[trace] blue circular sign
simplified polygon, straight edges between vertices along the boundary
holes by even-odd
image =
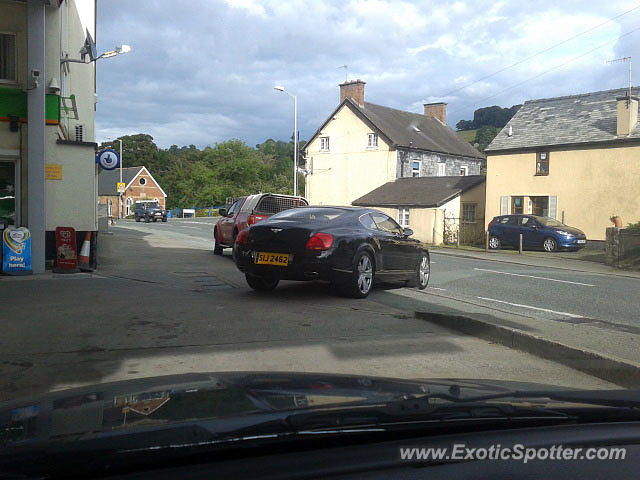
[[[115,150],[111,149],[104,149],[97,154],[96,161],[100,167],[106,170],[113,170],[118,167],[120,163],[120,159],[118,154]]]

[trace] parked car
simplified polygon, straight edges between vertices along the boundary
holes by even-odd
[[[523,248],[541,248],[548,252],[553,252],[560,249],[571,250],[577,250],[586,246],[587,240],[586,235],[581,230],[566,225],[552,218],[532,215],[513,214],[494,217],[488,226],[489,236],[489,248],[497,249],[504,245],[519,247],[519,235],[523,234]]]
[[[307,200],[302,197],[296,196],[273,194],[267,193],[263,194],[257,194],[239,198],[228,208],[219,209],[222,218],[218,221],[213,231],[214,253],[221,255],[224,247],[232,247],[239,232],[247,229],[252,225],[268,218],[272,215],[287,209],[308,205]]]
[[[167,222],[167,211],[161,208],[157,201],[137,201],[135,205],[134,216],[136,222],[143,220],[147,223],[151,221],[155,222],[160,219],[163,222]]]
[[[351,207],[306,207],[284,211],[238,234],[234,250],[237,267],[245,273],[246,280],[250,287],[257,290],[273,290],[281,280],[312,280],[316,279],[328,281],[341,293],[357,298],[367,297],[374,282],[379,280],[398,281],[423,289],[427,286],[430,274],[430,259],[427,247],[417,240],[409,238],[413,233],[411,229],[401,227],[390,217],[375,209]]]

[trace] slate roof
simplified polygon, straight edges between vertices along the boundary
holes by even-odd
[[[343,105],[347,105],[358,115],[373,126],[391,145],[392,150],[399,147],[412,148],[460,156],[484,159],[484,155],[467,142],[460,138],[456,132],[449,127],[433,117],[428,117],[422,114],[403,111],[366,102],[362,108],[348,96],[329,117],[307,143],[309,145],[339,110]]]
[[[102,170],[98,176],[98,195],[108,196],[107,195],[117,196],[117,184],[120,178],[119,169],[117,168],[113,170]],[[123,182],[128,185],[143,167],[139,166],[137,167],[133,167],[123,168]]]
[[[410,177],[402,178],[384,184],[352,202],[356,206],[413,206],[429,208],[441,206],[464,192],[485,182],[486,177],[482,175],[474,175],[471,176]]]
[[[621,141],[640,140],[640,124],[635,127],[628,136],[620,137],[616,136],[617,124],[617,98],[628,96],[628,88],[594,92],[585,94],[527,101],[500,132],[486,149],[486,153],[508,150],[514,150],[539,147]],[[633,87],[632,96],[640,95],[640,87]],[[513,135],[509,137],[508,132],[511,125]]]

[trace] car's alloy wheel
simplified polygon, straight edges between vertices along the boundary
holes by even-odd
[[[493,236],[489,238],[489,248],[494,249],[499,249],[501,245],[501,243],[499,239],[497,237]]]
[[[371,255],[366,252],[361,252],[354,257],[352,274],[348,280],[341,287],[341,293],[348,296],[356,298],[365,298],[369,293],[373,284],[374,274],[373,261]]]
[[[420,262],[418,268],[418,286],[417,284],[418,289],[422,290],[426,288],[428,284],[430,276],[430,261],[428,256],[423,253],[421,257]]]
[[[279,279],[271,277],[264,277],[252,275],[247,273],[245,277],[248,284],[252,289],[260,291],[270,291],[275,289],[279,283]]]
[[[545,239],[543,243],[543,247],[546,252],[552,252],[556,251],[557,247],[557,243],[555,239],[549,237]]]
[[[214,229],[213,236],[213,250],[214,254],[218,255],[222,255],[223,253],[223,248],[219,243],[217,239],[217,229]]]

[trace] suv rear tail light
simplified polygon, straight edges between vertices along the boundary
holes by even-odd
[[[252,225],[268,218],[270,217],[267,215],[263,215],[253,214],[248,217],[247,223],[248,225]]]
[[[333,236],[329,234],[320,232],[312,236],[307,243],[305,248],[308,250],[314,250],[319,251],[328,250],[332,246],[333,242]]]
[[[239,245],[247,245],[248,243],[248,228],[244,230],[240,231],[236,237],[236,238],[235,242]]]

